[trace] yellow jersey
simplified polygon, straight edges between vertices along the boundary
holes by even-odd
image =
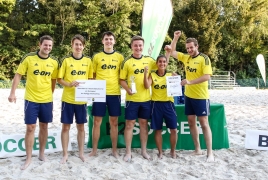
[[[174,102],[174,98],[171,96],[167,96],[167,90],[166,77],[168,76],[172,76],[172,74],[170,73],[165,73],[165,75],[163,76],[159,76],[156,71],[151,73],[152,81],[152,86],[151,84],[152,92],[152,101],[169,101]]]
[[[136,85],[136,87],[137,93],[130,95],[126,92],[126,101],[141,102],[143,102],[151,100],[150,94],[150,90],[145,88],[144,85],[144,67],[148,65],[149,71],[147,72],[150,72],[157,69],[156,62],[154,59],[148,56],[143,56],[140,58],[134,58],[132,55],[130,58],[125,60],[122,64],[120,74],[120,79],[128,81],[127,82],[129,87],[131,87],[131,78],[133,78]]]
[[[119,79],[120,69],[121,63],[123,62],[124,58],[121,54],[115,51],[111,53],[107,53],[103,51],[98,53],[93,56],[93,70],[96,75],[95,79],[98,80],[106,80],[106,94],[109,95],[119,95],[121,94],[120,87]]]
[[[178,60],[183,62],[186,74],[186,79],[190,81],[198,78],[206,74],[212,75],[212,71],[211,64],[210,60],[208,56],[202,53],[199,53],[196,57],[192,57],[189,55],[178,52]],[[208,85],[208,81],[206,81],[201,83],[192,85],[186,85],[185,88],[185,95],[188,97],[196,99],[209,99]]]
[[[91,60],[89,57],[83,56],[79,59],[74,58],[71,54],[70,56],[65,57],[62,62],[60,69],[59,68],[58,78],[62,78],[65,82],[71,83],[72,81],[81,80],[87,80],[91,78],[93,78],[93,69]],[[87,102],[81,102],[75,101],[75,87],[68,87],[64,86],[62,97],[62,101],[72,104],[84,104]]]
[[[51,102],[53,101],[52,90],[52,79],[56,79],[57,78],[59,63],[56,59],[50,56],[47,58],[43,58],[38,55],[38,52],[33,52],[24,56],[20,63],[18,68],[16,72],[17,73],[21,75],[26,75],[27,80],[26,81],[25,99],[29,101],[35,102],[38,103],[46,103]]]

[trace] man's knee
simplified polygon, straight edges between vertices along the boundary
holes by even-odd
[[[77,129],[79,132],[83,132],[84,130],[84,124],[77,124]]]
[[[100,127],[100,126],[102,122],[102,117],[96,116],[94,116],[94,127]]]
[[[36,124],[28,124],[27,123],[26,128],[27,133],[34,133],[36,126]]]
[[[172,135],[177,134],[177,129],[170,129],[170,134]]]
[[[118,117],[110,117],[110,126],[113,127],[117,127],[118,125]]]
[[[40,131],[47,131],[48,127],[48,123],[41,123],[40,121],[39,126]]]
[[[126,120],[125,130],[126,129],[133,129],[136,121],[128,120]]]
[[[68,124],[63,124],[62,127],[62,132],[69,132],[70,128],[70,125]]]

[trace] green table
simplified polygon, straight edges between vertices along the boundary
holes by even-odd
[[[229,143],[227,127],[224,108],[224,104],[210,104],[210,111],[209,122],[212,132],[212,148],[215,149],[229,148]],[[184,114],[184,105],[177,105],[175,106],[178,118],[178,139],[176,149],[194,150],[194,146],[193,141],[191,137],[189,128],[187,118]],[[111,148],[110,130],[109,119],[107,112],[106,111],[106,115],[103,119],[98,146],[99,149],[107,148]],[[122,114],[119,118],[118,123],[118,148],[125,148],[124,135],[125,122],[124,115],[124,108],[122,105]],[[139,125],[138,120],[134,126],[133,133],[132,148],[140,148],[139,130]],[[88,122],[89,132],[89,136],[88,143],[87,147],[92,148],[92,136],[93,118],[91,115],[91,106],[88,106],[89,121]],[[148,139],[147,148],[150,149],[156,148],[154,137],[154,132],[150,128],[150,119],[148,122],[149,134]],[[168,130],[165,126],[163,129],[163,149],[170,149],[169,140],[169,134]],[[201,128],[200,129],[200,143],[202,149],[206,149],[205,143]],[[199,121],[198,126],[200,127]]]

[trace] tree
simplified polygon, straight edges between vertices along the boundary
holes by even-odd
[[[221,22],[219,20],[220,11],[218,6],[217,1],[207,0],[190,0],[184,1],[174,2],[174,17],[171,23],[169,34],[173,34],[174,30],[182,30],[184,34],[181,39],[183,46],[181,45],[179,46],[181,50],[179,51],[184,51],[185,48],[184,43],[186,37],[193,37],[197,39],[199,43],[199,50],[204,53],[208,55],[212,60],[212,61],[217,60],[217,44],[222,40],[222,36],[219,30],[225,25]]]
[[[222,59],[216,65],[222,69],[233,71],[237,73],[239,79],[239,74],[244,77],[250,76],[251,77],[255,77],[258,70],[255,59],[256,59],[257,54],[265,52],[265,46],[263,46],[265,40],[267,36],[268,31],[268,18],[267,20],[268,8],[267,10],[268,2],[265,0],[242,0],[238,1],[232,0],[222,1],[222,6],[221,21],[224,21],[225,25],[221,30],[224,38],[221,42],[218,47],[219,51],[219,59]]]

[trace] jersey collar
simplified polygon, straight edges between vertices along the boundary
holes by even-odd
[[[116,51],[114,49],[113,52],[109,53],[104,51],[104,50],[103,48],[103,53],[107,54],[108,55],[112,54]]]
[[[76,60],[80,60],[85,56],[82,54],[81,58],[76,58],[72,55],[74,54],[70,55]]]
[[[139,60],[143,58],[143,56],[142,54],[140,58],[136,58],[132,55],[134,54],[130,55],[133,56],[131,57],[137,60]]]

